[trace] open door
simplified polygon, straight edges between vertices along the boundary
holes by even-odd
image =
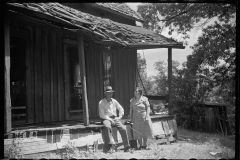
[[[24,37],[11,35],[10,40],[10,69],[10,90],[12,110],[12,124],[15,125],[22,124],[26,123],[26,61],[27,41],[23,38]]]
[[[83,115],[82,98],[82,90],[81,77],[79,59],[78,50],[78,46],[76,45],[64,43],[64,57],[65,87],[65,107],[66,107],[65,111],[66,116],[66,120],[79,120],[83,119]]]

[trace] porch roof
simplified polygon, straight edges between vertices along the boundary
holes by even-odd
[[[97,7],[102,8],[104,9],[105,7],[106,9],[114,11],[132,18],[133,19],[138,20],[136,21],[144,22],[144,21],[140,14],[131,9],[127,4],[123,3],[95,3],[91,4]]]
[[[92,37],[94,41],[102,44],[110,46],[115,45],[126,48],[144,49],[159,48],[178,48],[183,49],[186,47],[183,44],[171,39],[144,28],[115,22],[111,20],[91,15],[66,6],[62,5],[58,3],[8,3],[10,10],[16,11],[24,14],[39,20],[47,22],[56,25],[60,25],[66,29],[69,29],[73,31],[80,30]]]

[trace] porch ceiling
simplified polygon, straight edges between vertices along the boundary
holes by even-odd
[[[133,26],[115,22],[109,19],[106,19],[88,14],[58,3],[8,3],[8,5],[14,7],[10,9],[14,9],[31,17],[32,15],[30,11],[35,12],[34,16],[42,20],[50,22],[60,22],[65,28],[69,28],[69,26],[75,27],[74,29],[80,29],[93,38],[96,42],[107,45],[117,45],[121,46],[125,48],[146,49],[157,48],[176,48],[183,49],[186,47],[182,44],[172,39],[165,37],[150,30],[141,27]]]

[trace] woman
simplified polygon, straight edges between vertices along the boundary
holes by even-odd
[[[138,140],[139,145],[140,143],[140,148],[138,149],[147,149],[147,141],[149,137],[153,138],[153,134],[152,123],[149,113],[150,115],[150,109],[149,107],[150,105],[147,98],[142,95],[142,89],[138,88],[136,88],[134,93],[135,97],[130,100],[130,112],[129,117],[130,119],[133,123],[133,138]]]

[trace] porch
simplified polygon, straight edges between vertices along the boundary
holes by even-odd
[[[47,123],[31,124],[27,124],[19,126],[13,126],[12,132],[4,136],[4,147],[10,146],[13,140],[19,144],[19,147],[21,147],[22,153],[26,155],[60,149],[69,143],[71,143],[76,147],[81,147],[94,146],[95,143],[100,144],[104,144],[101,133],[104,128],[99,119],[90,119],[89,122],[90,122],[89,126],[84,126],[83,120],[56,122]],[[159,143],[170,142],[176,140],[177,136],[177,128],[176,124],[175,117],[170,115],[155,114],[150,116],[152,120],[155,138],[158,139]],[[121,144],[122,140],[120,134],[116,130],[113,136],[114,140],[117,141],[121,149]],[[131,130],[130,125],[126,125],[128,136],[130,141],[134,140],[131,134]],[[104,150],[104,145],[97,147],[100,150]],[[127,119],[126,117],[120,120],[123,124]]]

